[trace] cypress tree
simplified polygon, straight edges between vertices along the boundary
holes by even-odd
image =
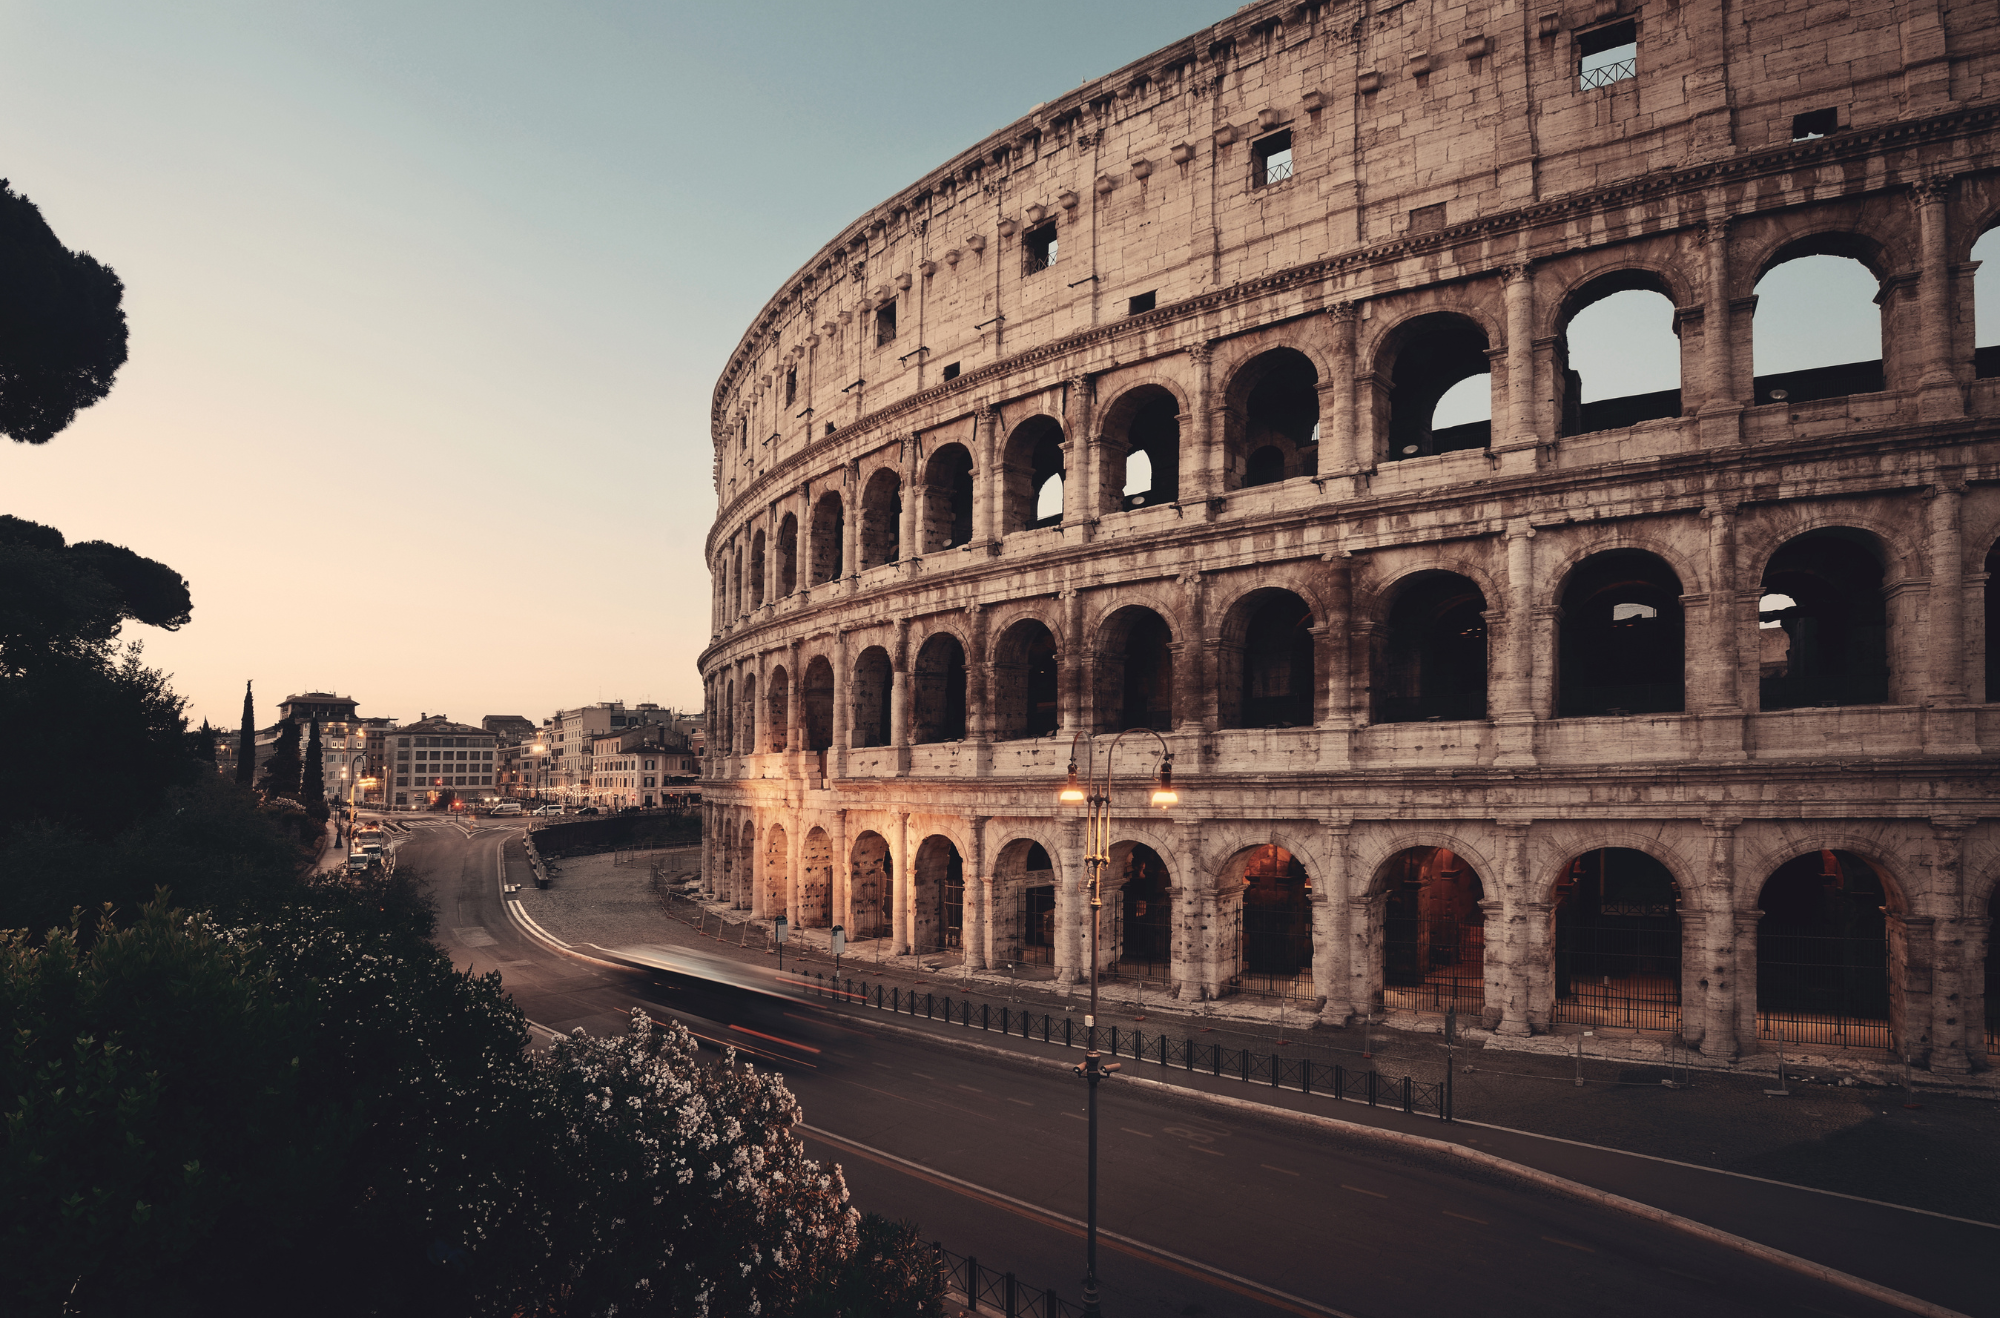
[[[241,722],[236,769],[236,781],[240,786],[249,787],[254,783],[256,764],[254,717],[253,712],[251,682],[247,680]]]
[[[310,818],[325,820],[330,812],[326,798],[320,722],[315,718],[311,722],[304,762],[302,768],[300,798]]]
[[[300,730],[296,719],[286,718],[279,726],[279,734],[271,756],[267,763],[263,780],[258,786],[268,794],[297,800],[300,795],[301,779]]]

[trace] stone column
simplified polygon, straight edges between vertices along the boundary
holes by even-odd
[[[1323,707],[1316,712],[1319,731],[1319,761],[1322,767],[1343,768],[1351,763],[1354,725],[1354,690],[1350,640],[1352,625],[1352,555],[1344,549],[1323,556],[1328,607],[1326,618],[1314,632],[1314,656]]]
[[[1749,909],[1732,907],[1729,918],[1733,928],[1730,938],[1734,950],[1735,988],[1731,995],[1736,1013],[1727,1041],[1733,1043],[1738,1053],[1761,1051],[1756,993],[1758,941],[1758,925],[1763,913],[1754,906]],[[1721,921],[1711,921],[1711,929],[1716,924]]]
[[[908,766],[910,738],[912,689],[908,658],[908,617],[898,617],[895,626],[895,635],[891,653],[892,671],[891,694],[891,743],[898,773],[906,771]]]
[[[832,660],[833,682],[832,746],[828,755],[827,776],[832,780],[846,777],[846,761],[852,741],[852,683],[847,653],[846,630],[835,628]]]
[[[892,951],[896,956],[912,953],[912,917],[914,905],[915,870],[911,840],[909,812],[904,811],[897,814],[897,842],[892,859],[896,870],[896,878],[892,894]]]
[[[1741,442],[1742,397],[1737,388],[1732,336],[1733,307],[1730,294],[1729,221],[1724,198],[1712,198],[1712,211],[1699,232],[1705,258],[1702,326],[1704,369],[1699,427],[1703,445],[1734,445]]]
[[[1352,950],[1347,928],[1349,914],[1349,845],[1352,825],[1345,822],[1330,822],[1326,829],[1326,870],[1311,897],[1313,975],[1321,1022],[1335,1026],[1344,1026],[1352,1016]]]
[[[829,903],[830,923],[839,924],[851,934],[854,928],[852,896],[852,864],[849,848],[847,821],[848,811],[843,807],[831,812],[830,827],[832,852],[829,878],[830,884]]]
[[[1213,669],[1207,662],[1205,612],[1207,578],[1200,571],[1188,571],[1179,578],[1183,608],[1182,633],[1170,648],[1174,652],[1175,680],[1173,726],[1176,731],[1213,730],[1217,723],[1213,697]]]
[[[899,523],[899,558],[906,562],[918,558],[921,553],[918,528],[918,486],[921,476],[919,461],[921,452],[919,435],[911,434],[904,439],[902,453],[902,499]]]
[[[1376,952],[1381,899],[1367,894],[1350,892],[1345,898],[1347,1011],[1349,1022],[1356,1019],[1367,1021],[1378,1019],[1382,985],[1381,961]]]
[[[853,589],[852,579],[858,576],[860,571],[859,534],[861,521],[860,496],[861,488],[858,474],[859,462],[858,458],[850,460],[843,471],[841,492],[843,515],[842,525],[841,578],[847,582],[846,589]]]
[[[1498,826],[1501,843],[1501,890],[1506,912],[1498,941],[1505,984],[1497,1033],[1515,1038],[1532,1033],[1531,1016],[1535,995],[1530,984],[1537,970],[1532,959],[1543,941],[1534,928],[1536,919],[1546,920],[1548,904],[1536,900],[1536,885],[1528,871],[1527,851],[1530,823],[1522,821],[1501,821]],[[1487,928],[1488,956],[1493,955],[1495,929],[1490,922]]]
[[[1495,1030],[1501,1022],[1510,982],[1509,965],[1504,945],[1504,931],[1507,927],[1506,904],[1499,896],[1488,896],[1478,903],[1486,932],[1503,936],[1489,939],[1485,946],[1482,973],[1483,1003],[1478,1025],[1482,1029]]]
[[[1061,595],[1064,634],[1060,642],[1059,665],[1059,701],[1061,712],[1060,734],[1072,737],[1086,727],[1083,656],[1086,646],[1083,630],[1081,592],[1074,588],[1066,588]]]
[[[1332,378],[1322,384],[1323,415],[1328,423],[1322,435],[1322,475],[1345,475],[1370,464],[1372,457],[1358,435],[1354,388],[1357,305],[1351,302],[1338,304],[1329,310],[1333,331],[1329,368]]]
[[[803,777],[806,752],[804,747],[803,714],[804,675],[801,668],[802,654],[802,642],[796,638],[790,642],[787,669],[788,694],[787,699],[787,751],[792,767],[788,777]]]
[[[965,886],[966,906],[962,939],[965,964],[971,970],[985,970],[993,964],[992,896],[985,835],[988,816],[974,815],[967,818],[973,854],[966,858]]]
[[[1932,1040],[1929,1067],[1934,1073],[1960,1075],[1970,1073],[1969,1038],[1983,1051],[1983,1042],[1966,1009],[1968,984],[1964,887],[1964,837],[1972,820],[1957,818],[1931,819],[1933,837],[1929,904],[1935,916],[1933,926],[1931,1015],[1928,1029]]]
[[[704,896],[713,896],[715,889],[715,876],[717,872],[717,862],[714,838],[717,827],[718,807],[703,803],[702,815],[701,890]]]
[[[786,863],[785,890],[783,894],[784,912],[793,931],[801,928],[800,913],[801,863],[804,838],[807,828],[804,811],[794,811],[786,832]]]
[[[1101,453],[1094,430],[1091,380],[1084,375],[1065,381],[1067,405],[1064,420],[1064,442],[1065,464],[1063,510],[1063,527],[1083,525],[1086,535],[1099,516],[1098,469]]]
[[[1929,755],[1978,755],[1975,715],[1966,701],[1968,683],[1964,620],[1966,587],[1963,566],[1962,519],[1963,471],[1946,471],[1929,492],[1929,529],[1927,550],[1932,572],[1927,604],[1926,666],[1929,691],[1924,701],[1924,751]]]
[[[1070,815],[1060,820],[1063,853],[1059,865],[1060,880],[1056,886],[1054,918],[1053,955],[1057,983],[1067,985],[1079,982],[1084,960],[1079,948],[1082,937],[1082,922],[1088,918],[1087,897],[1085,893],[1084,822],[1080,815]]]
[[[1202,1001],[1212,996],[1210,947],[1214,917],[1213,886],[1202,857],[1200,821],[1182,820],[1177,829],[1182,870],[1171,876],[1174,933],[1169,966],[1176,998],[1185,1001]]]
[[[1912,190],[1920,228],[1919,298],[1921,318],[1919,397],[1919,418],[1926,422],[1953,419],[1965,415],[1965,397],[1953,368],[1953,344],[1947,204],[1953,181],[1949,174],[1924,178]]]
[[[1507,410],[1504,439],[1500,438],[1501,427],[1495,424],[1493,448],[1532,448],[1538,440],[1536,425],[1534,353],[1534,293],[1531,266],[1524,262],[1503,267],[1506,329]]]
[[[1530,698],[1533,669],[1533,538],[1536,533],[1524,518],[1509,524],[1506,533],[1506,597],[1497,646],[1489,663],[1492,688],[1491,710],[1499,747],[1497,765],[1532,765],[1535,761],[1533,738],[1535,712]]]
[[[1211,434],[1211,382],[1212,348],[1204,342],[1187,348],[1195,374],[1193,395],[1188,414],[1189,432],[1180,469],[1180,504],[1194,503],[1221,492],[1220,488],[1212,484],[1212,475],[1217,464],[1211,450],[1220,443],[1220,438]]]
[[[989,748],[993,730],[990,644],[988,634],[989,611],[976,602],[967,606],[969,645],[966,660],[967,675],[965,752],[971,757],[970,776],[983,776],[988,772]]]
[[[975,445],[978,468],[975,478],[975,523],[973,539],[996,547],[1002,536],[1000,524],[1003,506],[1003,479],[996,450],[996,434],[1000,420],[999,408],[989,405],[978,411],[975,418]]]
[[[1733,1062],[1740,1052],[1738,940],[1742,931],[1736,904],[1736,829],[1742,824],[1740,818],[1713,818],[1705,821],[1709,834],[1709,864],[1701,900],[1706,909],[1697,946],[1689,947],[1687,931],[1683,932],[1683,956],[1698,955],[1696,982],[1705,994],[1701,1003],[1690,1003],[1684,995],[1682,1007],[1684,1037],[1712,1061]],[[1702,1013],[1698,1034],[1688,1034],[1685,1026],[1692,1007]]]

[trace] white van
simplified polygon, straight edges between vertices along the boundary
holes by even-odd
[[[522,806],[517,801],[506,801],[494,805],[488,813],[492,816],[518,816],[523,814]]]

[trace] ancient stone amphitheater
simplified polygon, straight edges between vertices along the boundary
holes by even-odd
[[[1183,1000],[1302,1005],[1333,1022],[1458,1011],[1505,1035],[1586,1028],[1681,1040],[1713,1059],[1799,1050],[1960,1073],[1988,1066],[2000,733],[2000,604],[1989,604],[2000,529],[2000,353],[1977,344],[1974,245],[2000,213],[2000,30],[1987,3],[1700,3],[1556,0],[1517,8],[1261,3],[1043,106],[906,186],[837,234],[768,300],[714,389],[713,639],[700,659],[709,709],[704,884],[734,906],[805,929],[840,924],[865,952],[1074,981],[1085,962],[1081,811],[1055,801],[1076,735],[1085,770],[1117,748],[1101,969]],[[1873,358],[1798,364],[1778,339],[1810,337],[1820,316],[1759,303],[1853,287]],[[1180,804],[1147,806],[1162,740],[1172,750]],[[1591,352],[1628,352],[1631,372],[1577,369]]]

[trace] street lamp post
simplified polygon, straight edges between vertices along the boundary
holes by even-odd
[[[1058,792],[1058,802],[1085,806],[1084,865],[1089,892],[1090,932],[1088,961],[1089,1005],[1086,1017],[1086,1057],[1078,1071],[1086,1081],[1088,1122],[1086,1274],[1083,1284],[1083,1313],[1089,1318],[1101,1315],[1096,1268],[1097,1238],[1098,1084],[1103,1077],[1118,1070],[1118,1063],[1104,1064],[1097,1049],[1096,1022],[1102,875],[1109,862],[1111,812],[1112,762],[1119,744],[1129,732],[1141,732],[1159,742],[1161,753],[1159,772],[1151,796],[1151,804],[1166,810],[1179,802],[1172,784],[1172,751],[1158,733],[1150,729],[1132,729],[1118,734],[1107,752],[1105,771],[1100,784],[1094,773],[1094,744],[1080,732],[1073,736],[1066,785]],[[1086,754],[1083,782],[1078,781],[1076,747],[1082,740]]]

